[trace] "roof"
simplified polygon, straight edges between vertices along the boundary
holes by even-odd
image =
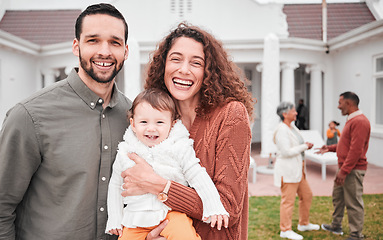
[[[39,45],[46,45],[64,42],[73,40],[74,36],[74,27],[76,19],[82,10],[30,10],[28,11],[6,11],[0,22],[0,30],[4,31]],[[364,1],[363,3],[331,3],[327,4],[327,10],[328,16],[327,39],[329,40],[342,34],[376,20]],[[288,26],[289,37],[294,37],[319,40],[322,40],[322,4],[289,4],[284,6],[283,11],[286,15]]]
[[[376,20],[367,6],[366,3],[334,3],[330,4],[327,4],[327,39],[329,40],[349,31]],[[289,37],[295,37],[322,40],[322,4],[292,4],[290,5],[284,5],[283,11],[286,15],[288,26]]]
[[[6,11],[0,22],[0,29],[39,45],[46,45],[65,42],[73,40],[75,36],[74,29],[76,19],[81,12],[81,10],[32,10],[30,11]]]

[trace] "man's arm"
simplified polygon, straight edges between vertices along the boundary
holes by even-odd
[[[9,240],[15,239],[15,227],[14,222],[16,218],[16,208],[21,201],[29,185],[31,178],[37,169],[41,161],[38,141],[36,137],[34,124],[31,117],[23,106],[19,104],[15,106],[12,110],[8,112],[0,133],[0,239]]]

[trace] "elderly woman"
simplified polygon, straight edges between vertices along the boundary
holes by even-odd
[[[287,102],[281,102],[277,109],[277,113],[282,121],[278,126],[274,134],[274,143],[276,144],[278,151],[276,159],[274,175],[274,184],[281,188],[280,219],[280,237],[291,239],[303,239],[303,237],[292,230],[292,221],[293,209],[296,195],[298,194],[299,198],[299,219],[298,230],[302,231],[319,230],[319,225],[309,223],[309,213],[312,200],[312,192],[306,179],[303,159],[304,151],[313,147],[313,143],[305,143],[303,138],[293,123],[296,119],[297,113],[294,104]]]

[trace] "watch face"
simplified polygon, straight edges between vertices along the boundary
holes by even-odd
[[[163,192],[162,192],[158,194],[158,200],[162,202],[165,202],[168,198],[167,194],[166,194]]]

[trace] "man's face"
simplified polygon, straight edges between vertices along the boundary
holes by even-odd
[[[97,14],[95,15],[88,15],[83,20],[81,35],[79,40],[77,39],[74,40],[72,49],[74,54],[79,57],[80,62],[79,73],[80,78],[85,82],[95,81],[101,83],[107,83],[112,81],[121,69],[128,55],[128,47],[125,43],[125,28],[122,20],[105,14]]]
[[[338,109],[340,109],[343,116],[348,115],[349,111],[349,101],[348,99],[344,99],[343,96],[340,96],[338,103],[339,103],[338,105]]]

